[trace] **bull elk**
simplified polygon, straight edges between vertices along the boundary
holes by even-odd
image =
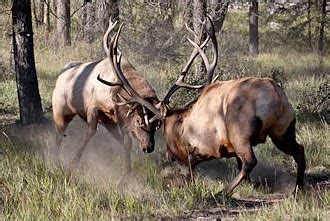
[[[86,134],[85,134],[76,154],[73,159],[71,165],[74,165],[78,163],[88,142],[96,132],[98,123],[102,124],[125,148],[125,162],[126,172],[130,172],[131,168],[130,159],[130,153],[133,137],[138,141],[140,149],[144,152],[152,152],[154,149],[154,135],[157,125],[157,121],[149,122],[158,100],[154,90],[150,85],[126,59],[118,66],[118,62],[112,59],[112,53],[107,46],[109,36],[116,23],[110,23],[109,27],[103,38],[104,48],[108,57],[103,60],[85,63],[79,62],[74,62],[67,64],[62,72],[57,79],[52,98],[53,115],[56,131],[56,146],[59,147],[62,142],[66,128],[74,116],[78,115],[87,123],[88,127]],[[96,79],[99,75],[116,83],[109,88]],[[117,73],[118,69],[125,73],[123,78],[117,78]],[[129,80],[129,89],[119,86],[126,83]],[[56,154],[59,155],[59,149]]]
[[[167,153],[174,158],[185,164],[190,164],[193,168],[200,162],[205,160],[236,157],[240,172],[225,189],[225,194],[230,194],[238,184],[248,176],[257,163],[252,147],[265,142],[268,135],[276,147],[285,153],[293,157],[298,166],[296,184],[299,188],[303,187],[305,164],[304,147],[297,143],[295,133],[295,118],[294,111],[282,89],[271,78],[244,77],[240,79],[214,82],[213,74],[217,63],[218,55],[217,42],[212,21],[208,15],[211,30],[206,30],[208,35],[205,41],[198,44],[188,39],[194,48],[190,58],[176,82],[169,90],[162,102],[156,106],[157,110],[152,112],[156,115],[151,120],[161,120],[167,147]],[[202,85],[191,85],[183,81],[196,56],[200,55],[207,69],[207,82]],[[200,95],[187,105],[179,109],[170,108],[169,99],[181,87],[193,89],[203,88]],[[211,39],[213,47],[214,59],[210,64],[203,50]],[[120,30],[110,42],[113,60],[121,61],[115,53]],[[125,77],[119,70],[118,73],[121,79]],[[113,83],[102,81],[109,85]],[[117,65],[117,69],[121,66]]]

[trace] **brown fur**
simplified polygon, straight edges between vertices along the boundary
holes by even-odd
[[[131,142],[130,138],[136,138],[141,149],[149,152],[153,150],[154,141],[153,134],[138,126],[143,120],[141,107],[136,107],[128,117],[127,114],[130,108],[129,105],[119,106],[114,102],[121,102],[117,94],[119,94],[128,99],[129,95],[119,86],[114,86],[110,87],[101,83],[96,79],[99,74],[105,79],[112,82],[117,82],[117,75],[111,71],[110,64],[108,59],[104,59],[96,62],[82,63],[76,62],[66,65],[63,72],[58,77],[53,93],[52,103],[53,107],[53,116],[57,134],[57,145],[60,145],[66,128],[74,116],[78,115],[88,123],[88,130],[81,145],[79,146],[77,154],[74,159],[75,164],[81,157],[82,153],[90,138],[95,134],[98,122],[102,124],[112,133],[128,150],[126,155],[127,161],[129,160],[129,151]],[[150,85],[134,68],[134,67],[123,58],[121,69],[131,85],[141,97],[148,99],[152,104],[156,104],[158,100],[155,92]],[[130,169],[130,162],[127,163],[128,172]]]
[[[248,77],[235,80],[217,82],[210,85],[204,89],[195,103],[190,107],[185,110],[175,111],[170,112],[164,121],[164,133],[167,145],[168,151],[173,157],[184,163],[188,164],[188,155],[190,155],[190,162],[193,167],[199,162],[216,158],[231,157],[237,157],[241,162],[240,174],[234,180],[226,189],[226,193],[230,193],[251,171],[257,162],[253,152],[252,147],[265,141],[268,134],[278,148],[288,154],[293,156],[298,164],[297,185],[302,187],[305,167],[304,148],[296,142],[294,134],[294,126],[295,118],[293,109],[283,91],[272,79],[266,78],[260,78]]]

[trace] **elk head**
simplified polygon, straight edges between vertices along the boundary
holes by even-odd
[[[117,75],[117,82],[110,82],[103,79],[99,76],[96,78],[103,84],[113,87],[118,87],[122,88],[121,93],[118,89],[116,95],[117,100],[114,100],[118,109],[125,113],[124,115],[120,116],[125,125],[124,127],[128,133],[139,141],[141,150],[148,153],[152,152],[154,149],[154,134],[160,125],[160,115],[159,111],[155,106],[159,101],[153,98],[142,97],[131,85],[124,74],[121,65],[122,55],[118,48],[118,41],[123,25],[123,24],[120,25],[118,31],[110,38],[109,36],[111,31],[117,26],[117,22],[112,23],[110,18],[109,27],[103,38],[103,43],[104,49],[109,59],[111,71]],[[145,84],[149,84],[146,81]]]

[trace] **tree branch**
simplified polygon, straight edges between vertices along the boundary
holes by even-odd
[[[86,2],[88,1],[84,1],[84,3],[71,14],[70,17],[71,17],[75,14],[88,3]]]
[[[56,13],[56,12],[53,11],[51,7],[49,2],[47,0],[43,0],[43,1],[47,6],[51,14],[57,19],[59,19],[59,18]]]

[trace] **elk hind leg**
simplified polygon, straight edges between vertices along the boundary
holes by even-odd
[[[306,167],[306,163],[304,151],[304,147],[298,143],[297,143],[296,139],[295,128],[295,120],[293,120],[289,126],[284,134],[285,135],[280,136],[276,135],[276,130],[272,131],[270,135],[271,138],[273,143],[274,143],[277,148],[286,154],[292,156],[297,165],[297,170],[296,187],[300,189],[302,189],[304,185],[304,175]]]
[[[226,187],[225,192],[226,195],[228,195],[245,179],[247,179],[250,173],[257,163],[257,160],[253,152],[252,148],[250,144],[246,144],[244,145],[240,145],[238,150],[237,152],[237,156],[240,160],[241,164],[241,166],[239,165],[241,168],[239,173],[230,184]]]
[[[241,171],[242,170],[242,166],[243,164],[241,158],[237,155],[235,156],[237,163],[237,167],[238,171]],[[251,183],[251,179],[250,179],[249,175],[246,175],[245,180],[249,182],[250,183]]]

